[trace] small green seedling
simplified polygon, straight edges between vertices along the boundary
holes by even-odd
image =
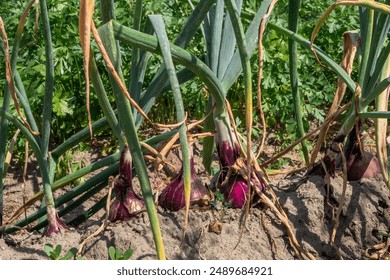
[[[110,246],[108,250],[109,258],[111,260],[127,260],[132,256],[133,252],[134,251],[130,248],[128,249],[123,253],[121,249],[119,248],[117,249],[112,246]]]
[[[49,260],[69,260],[74,259],[74,258],[77,253],[77,248],[71,248],[62,258],[61,254],[62,250],[62,246],[61,245],[57,245],[54,249],[53,245],[49,244],[45,244],[44,249],[44,250],[47,255]]]

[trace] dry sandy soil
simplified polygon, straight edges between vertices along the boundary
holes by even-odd
[[[334,244],[339,248],[339,254],[334,246],[329,245],[333,226],[332,213],[337,206],[342,192],[343,179],[337,176],[331,180],[331,193],[327,202],[327,189],[321,177],[314,176],[305,178],[300,174],[287,177],[271,177],[270,184],[287,214],[298,241],[304,249],[318,259],[363,259],[367,259],[366,250],[377,244],[384,243],[384,239],[376,235],[377,231],[388,232],[390,228],[390,193],[380,177],[358,182],[349,182],[346,189],[346,200],[342,210]],[[189,214],[189,225],[185,239],[181,243],[184,218],[184,211],[174,213],[158,209],[161,229],[167,257],[169,259],[296,259],[297,257],[289,242],[285,228],[272,212],[260,204],[251,209],[248,221],[240,241],[239,238],[242,228],[243,211],[228,209],[191,210]],[[81,225],[66,232],[49,237],[42,237],[40,233],[21,231],[0,238],[0,259],[48,259],[43,250],[45,243],[62,244],[64,252],[73,247],[78,247],[83,240],[98,229],[104,220],[105,211],[101,210]],[[156,259],[154,244],[146,213],[142,213],[138,218],[125,222],[109,224],[106,229],[85,246],[82,256],[86,259],[108,259],[108,246],[124,249],[131,248],[135,251],[131,259]],[[7,175],[4,201],[5,205],[5,219],[21,204],[23,195],[29,196],[39,188],[39,171],[30,168],[27,184],[23,190],[20,169],[14,168]],[[152,184],[161,185],[164,181],[159,174],[152,173],[151,178]],[[217,221],[221,223],[221,232],[209,231],[210,225]],[[207,183],[208,178],[201,178]],[[202,174],[203,170],[196,170]],[[65,223],[68,218],[64,217]]]

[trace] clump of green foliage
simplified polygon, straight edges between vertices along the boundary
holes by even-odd
[[[82,53],[78,35],[78,0],[53,0],[48,3],[49,14],[52,25],[55,68],[56,79],[53,100],[53,142],[60,143],[88,124],[84,110],[85,97],[82,93],[85,85],[83,76],[78,69],[82,63]],[[289,80],[287,41],[282,39],[275,30],[267,30],[264,43],[266,53],[264,62],[263,93],[263,104],[268,127],[274,127],[281,149],[296,139],[295,124],[292,117],[293,111]],[[332,99],[335,89],[336,77],[330,73],[324,72],[307,50],[300,49],[299,66],[301,92],[304,105],[302,109],[306,130],[313,119],[323,121],[327,105]],[[20,52],[20,60],[26,60],[28,64],[18,63],[18,69],[23,79],[29,86],[27,92],[35,93],[29,96],[34,115],[40,115],[44,93],[44,65],[40,63],[44,55],[43,35],[39,30],[37,39],[34,33],[35,13],[30,13],[26,25]],[[340,8],[330,19],[316,42],[319,47],[326,46],[327,53],[336,60],[341,58],[342,49],[340,43],[344,31],[358,28],[358,15],[347,8]],[[166,23],[168,36],[173,37],[179,33],[191,9],[187,1],[149,1],[144,8],[147,14],[162,14]],[[208,95],[196,80],[191,80],[181,89],[186,109],[190,115],[199,118],[205,113]],[[310,35],[316,20],[316,16],[334,1],[317,1],[303,2],[300,16],[299,33],[306,37]],[[150,113],[151,119],[161,123],[174,121],[175,111],[172,92],[159,97]],[[21,14],[25,7],[22,2],[5,1],[0,8],[0,14],[4,16],[5,26],[17,26],[18,17],[6,17],[7,14]],[[128,27],[132,25],[134,8],[131,1],[119,0],[115,2],[116,18]],[[242,96],[243,87],[242,78],[234,85],[227,95],[238,118],[243,103]],[[287,25],[287,5],[278,4],[270,20],[283,26]],[[152,57],[144,84],[150,82],[157,70],[160,62],[157,57]],[[203,51],[202,37],[199,32],[188,47],[197,55]],[[252,0],[247,2],[243,8],[245,15],[251,16],[258,9],[260,2]],[[97,118],[102,116],[96,98],[91,95],[91,114]],[[122,58],[124,66],[131,63],[131,47],[124,45]],[[257,73],[257,60],[252,58],[252,72]],[[108,76],[102,75],[105,85],[109,84]],[[9,30],[9,37],[13,39],[15,30]],[[0,72],[4,74],[4,65],[0,63]],[[5,80],[0,79],[0,88],[4,87]],[[259,121],[257,112],[254,113],[255,121]],[[21,152],[23,141],[17,144]],[[96,11],[100,13],[98,0]],[[128,76],[126,67],[123,75]],[[243,23],[248,24],[244,17]],[[81,93],[78,98],[75,93]],[[258,78],[254,74],[252,79]],[[113,105],[115,100],[111,99]]]

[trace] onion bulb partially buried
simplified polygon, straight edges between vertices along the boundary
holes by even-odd
[[[159,205],[163,208],[167,210],[174,211],[178,211],[185,206],[184,185],[183,170],[182,168],[176,176],[161,193],[159,199]],[[191,170],[191,186],[190,205],[192,206],[207,207],[210,203],[210,195],[208,190],[196,176],[194,166],[193,158],[192,157],[190,162]]]
[[[347,175],[349,181],[355,181],[359,180],[363,178],[369,178],[373,177],[381,172],[380,166],[378,160],[372,153],[366,152],[364,156],[358,155],[351,155],[347,162]]]
[[[220,191],[224,196],[224,204],[231,208],[240,208],[244,207],[244,206],[247,201],[249,197],[249,189],[247,180],[243,178],[242,174],[230,174],[229,178],[225,179],[227,175],[224,175],[223,186],[220,186]],[[252,188],[257,188],[257,191],[264,191],[266,185],[260,173],[256,171],[252,172],[251,182]]]
[[[110,208],[109,221],[116,221],[118,220],[125,221],[137,216],[138,212],[144,208],[144,202],[134,191],[131,185],[129,185],[123,180],[119,178],[116,178],[114,184],[114,189],[116,196],[116,200],[112,204]]]
[[[144,202],[134,191],[132,185],[132,160],[131,155],[129,149],[127,145],[125,145],[122,151],[120,161],[119,175],[115,178],[114,185],[114,190],[116,197],[115,201],[110,205],[109,221],[115,221],[120,220],[124,221],[137,216],[138,212],[144,208]]]

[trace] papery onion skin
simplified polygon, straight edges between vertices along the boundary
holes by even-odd
[[[132,160],[131,156],[130,151],[126,143],[121,153],[120,161],[119,174],[115,179],[114,184],[114,191],[116,196],[115,200],[110,207],[110,213],[108,219],[113,222],[118,220],[123,221],[128,220],[137,216],[138,212],[144,208],[145,204],[143,200],[134,192],[132,185]]]
[[[123,180],[119,178],[116,178],[114,184],[114,189],[116,196],[116,200],[111,204],[110,209],[109,220],[113,222],[120,220],[125,221],[137,216],[138,212],[144,208],[144,202],[134,191],[131,186],[130,186]]]
[[[123,149],[122,150],[120,160],[120,177],[122,177],[127,184],[131,185],[132,179],[132,159],[129,148],[127,144],[125,144]]]

